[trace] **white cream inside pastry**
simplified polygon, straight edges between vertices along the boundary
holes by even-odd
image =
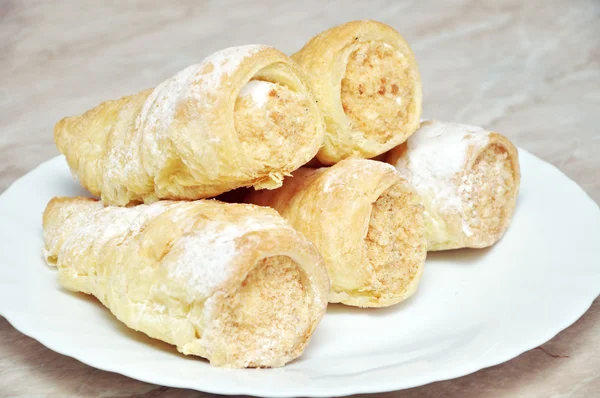
[[[290,357],[297,348],[297,331],[310,328],[310,316],[309,311],[313,299],[311,291],[302,287],[308,283],[306,276],[294,261],[285,256],[277,256],[264,259],[252,270],[236,293],[224,304],[218,317],[214,322],[210,332],[219,343],[210,349],[211,359],[216,362],[229,363],[244,363],[246,367],[259,367],[274,361],[279,357]]]
[[[314,96],[323,114],[327,128],[324,143],[316,156],[322,165],[333,165],[346,158],[375,158],[405,141],[418,127],[422,109],[422,92],[419,70],[413,53],[405,39],[392,27],[375,21],[361,20],[346,23],[324,31],[309,40],[302,49],[292,56],[307,77]]]
[[[343,110],[350,120],[351,128],[358,132],[367,132],[370,138],[382,144],[399,135],[404,137],[403,141],[412,131],[406,131],[406,124],[408,115],[415,112],[415,89],[412,67],[402,53],[386,43],[376,42],[362,42],[351,46],[352,51],[349,55],[346,66],[345,74],[341,82],[341,99]]]
[[[303,93],[298,93],[281,84],[258,80],[251,80],[242,89],[235,103],[234,116],[235,127],[241,144],[247,155],[272,167],[284,167],[295,157],[299,150],[314,138],[318,127],[311,116],[310,112],[312,100]]]
[[[373,268],[375,280],[371,282],[372,294],[383,296],[392,292],[396,294],[403,292],[404,297],[409,297],[416,288],[415,280],[419,278],[422,271],[424,257],[424,245],[423,210],[420,204],[420,198],[415,192],[406,189],[406,184],[402,181],[391,186],[374,202],[366,238],[367,256],[369,265]]]
[[[510,203],[514,194],[515,180],[512,162],[506,149],[499,145],[490,145],[478,156],[473,165],[462,178],[462,183],[459,189],[462,202],[465,221],[463,225],[463,230],[467,236],[497,236],[501,235],[506,218],[511,216],[512,209],[507,208],[507,203]]]

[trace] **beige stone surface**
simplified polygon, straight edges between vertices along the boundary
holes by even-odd
[[[315,0],[294,1],[268,0],[244,1],[38,1],[0,0],[0,192],[36,165],[58,154],[52,142],[52,125],[63,116],[82,112],[106,99],[115,98],[150,87],[222,47],[250,43],[266,43],[291,54],[307,39],[323,29],[348,20],[370,18],[384,21],[401,31],[414,49],[422,72],[425,116],[484,126],[504,133],[519,146],[552,163],[581,185],[596,202],[600,202],[600,131],[597,120],[600,114],[600,4],[597,0],[545,1],[337,1]],[[506,363],[461,378],[379,396],[384,397],[497,397],[600,396],[600,303],[598,299],[588,312],[578,321],[549,342]],[[95,397],[188,397],[208,394],[155,386],[96,369],[50,351],[37,342],[20,334],[0,317],[0,396]]]

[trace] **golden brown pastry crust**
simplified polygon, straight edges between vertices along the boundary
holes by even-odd
[[[395,148],[387,154],[386,160],[410,180],[417,191],[423,198],[425,206],[425,219],[429,251],[453,249],[466,247],[477,248],[491,246],[501,238],[509,226],[516,204],[520,181],[518,151],[512,143],[501,134],[486,131],[478,127],[438,121],[428,121],[422,123],[420,128],[407,142]]]
[[[244,186],[273,189],[280,186],[283,177],[307,162],[315,155],[324,138],[324,120],[301,74],[291,59],[275,49],[267,46],[251,45],[222,50],[205,59],[202,63],[188,67],[153,89],[114,101],[108,101],[81,115],[63,119],[55,126],[54,137],[57,145],[84,187],[108,204],[125,205],[131,202],[151,202],[161,199],[194,199],[212,197],[232,189]],[[237,101],[241,91],[250,80],[272,83],[273,102],[267,109],[252,111],[248,109],[251,103]],[[273,156],[267,161],[254,155],[259,152],[254,136],[259,128],[264,132],[271,127],[275,130],[271,135],[274,141],[283,140],[277,151],[282,157]],[[274,116],[261,121],[259,126],[238,132],[234,126],[237,117],[247,125],[249,120],[267,113]],[[297,117],[304,118],[298,130],[290,131]],[[293,106],[299,107],[290,121],[285,118]],[[259,145],[264,146],[263,135]]]
[[[311,243],[294,229],[272,209],[240,204],[228,204],[212,200],[189,202],[161,201],[153,204],[130,207],[103,207],[100,202],[84,198],[55,198],[47,206],[43,219],[46,258],[50,264],[58,267],[60,283],[68,289],[95,295],[120,320],[129,327],[174,345],[183,353],[206,357],[213,365],[232,367],[271,367],[282,366],[301,354],[325,311],[329,289],[329,280],[320,255]]]
[[[418,128],[422,109],[422,91],[419,70],[413,53],[404,38],[390,26],[374,21],[365,20],[350,22],[327,30],[314,37],[298,52],[291,56],[306,74],[319,106],[323,112],[327,128],[324,145],[317,155],[319,161],[327,166],[349,157],[371,158],[381,154],[402,143]]]
[[[293,177],[286,179],[283,187],[276,190],[251,192],[246,200],[252,203],[273,207],[298,230],[314,243],[323,256],[331,279],[332,289],[329,300],[359,307],[384,307],[401,301],[414,294],[420,278],[426,254],[426,244],[423,220],[423,209],[420,198],[392,167],[382,162],[359,159],[347,159],[331,167],[316,169],[302,168],[293,173]]]

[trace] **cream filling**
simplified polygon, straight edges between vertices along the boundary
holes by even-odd
[[[407,60],[402,53],[386,43],[372,42],[363,42],[353,45],[353,50],[349,55],[344,76],[341,82],[341,100],[343,109],[350,121],[352,129],[359,132],[381,144],[385,143],[397,135],[405,136],[410,133],[405,128],[409,115],[415,111],[414,95],[415,91],[413,73]]]
[[[310,309],[312,305],[312,292],[306,289],[308,280],[298,265],[287,256],[276,256],[264,259],[252,270],[235,294],[226,300],[218,316],[214,321],[212,335],[219,338],[218,348],[210,353],[211,362],[215,364],[226,363],[246,367],[282,366],[304,342],[304,338],[310,327]]]
[[[283,168],[293,161],[297,155],[314,137],[317,132],[317,124],[310,115],[310,99],[304,94],[293,91],[287,87],[280,84],[257,80],[252,80],[245,85],[240,92],[236,101],[234,111],[234,123],[241,144],[246,154],[258,161],[274,168]]]

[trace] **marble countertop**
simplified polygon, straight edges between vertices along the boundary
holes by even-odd
[[[408,39],[419,61],[424,87],[424,116],[479,125],[502,132],[522,148],[555,165],[584,188],[595,201],[600,203],[600,131],[597,120],[600,110],[600,3],[594,0],[550,1],[424,1],[338,1],[306,0],[299,2],[272,0],[240,1],[174,1],[168,2],[58,1],[54,2],[2,0],[0,8],[0,193],[34,166],[58,154],[52,140],[53,124],[63,116],[80,113],[100,102],[151,87],[223,46],[265,42],[291,54],[311,36],[333,25],[355,19],[376,19],[392,25]],[[499,397],[600,396],[600,303],[598,299],[581,319],[550,341],[510,361],[455,380],[444,381],[404,391],[376,394],[380,397]],[[0,396],[89,397],[186,397],[211,395],[157,386],[95,369],[52,351],[15,330],[0,316]]]

